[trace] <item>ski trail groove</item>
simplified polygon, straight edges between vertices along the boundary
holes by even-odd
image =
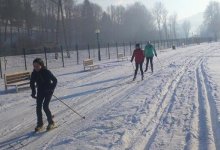
[[[214,141],[213,132],[211,123],[210,108],[208,101],[207,92],[205,87],[204,78],[201,72],[201,67],[200,67],[196,70],[197,76],[197,84],[198,92],[199,110],[199,149],[203,150],[207,150],[212,149],[212,150],[216,149]]]

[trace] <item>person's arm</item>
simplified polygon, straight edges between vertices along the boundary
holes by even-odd
[[[50,72],[52,71],[47,70],[48,76],[51,81],[52,81],[52,85],[51,86],[52,90],[55,90],[57,83],[57,78]]]
[[[135,52],[134,50],[131,60],[132,63],[133,61]]]
[[[31,75],[30,84],[30,85],[32,91],[32,95],[31,93],[32,98],[36,98],[36,86],[35,85],[36,81],[36,77],[34,71],[33,71]]]

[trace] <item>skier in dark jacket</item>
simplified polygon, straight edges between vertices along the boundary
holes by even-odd
[[[147,72],[148,68],[149,62],[150,60],[151,67],[152,74],[154,70],[153,69],[153,60],[154,54],[157,58],[157,54],[155,49],[151,43],[149,41],[145,47],[144,53],[146,58],[147,63],[146,61],[146,67],[145,72]]]
[[[32,92],[31,96],[36,99],[37,107],[36,105],[37,121],[37,125],[35,129],[35,131],[39,131],[43,128],[42,109],[42,105],[47,117],[48,123],[47,130],[49,130],[55,127],[55,122],[54,124],[53,118],[51,112],[49,108],[49,104],[56,86],[57,82],[57,80],[55,76],[44,66],[44,62],[40,58],[36,58],[33,62],[33,65],[34,69],[31,75],[30,86],[32,90]],[[37,88],[37,97],[36,94],[36,86]]]
[[[142,81],[144,77],[143,70],[144,55],[144,54],[143,50],[140,48],[140,44],[136,44],[136,48],[133,53],[131,60],[132,63],[134,58],[135,58],[135,61],[136,67],[134,76],[133,81],[137,78],[136,77],[138,71],[139,65],[140,67],[142,77]]]

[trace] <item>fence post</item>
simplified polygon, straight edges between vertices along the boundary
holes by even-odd
[[[117,58],[118,60],[118,43],[116,41],[116,46]]]
[[[107,45],[108,51],[108,55],[110,60],[110,54],[109,43]]]
[[[4,58],[5,70],[6,72],[7,66],[7,60],[5,56]]]
[[[27,66],[26,57],[26,51],[24,47],[23,50],[24,58],[25,66],[25,70],[27,70]]]
[[[91,58],[90,53],[90,45],[88,43],[88,48],[89,60]]]
[[[132,55],[132,45],[130,41],[129,45],[130,43],[130,55]]]
[[[158,42],[158,51],[160,48],[160,41],[156,41]]]
[[[1,60],[1,56],[0,59],[0,68],[1,78],[3,78],[2,69]]]
[[[172,38],[171,40],[170,38],[170,48],[172,48],[173,42]]]
[[[125,48],[125,43],[123,41],[124,53],[124,57],[126,55]]]
[[[166,40],[164,40],[164,48],[162,49],[166,49]]]
[[[62,62],[64,68],[64,60],[63,49],[62,44],[60,47],[61,50]]]
[[[155,49],[156,49],[156,44],[155,43],[157,42],[154,41],[152,42]]]
[[[77,57],[77,64],[79,64],[79,53],[78,44],[76,44]]]
[[[144,46],[143,45],[144,42],[143,41],[139,42],[141,43],[141,48],[143,49]]]
[[[47,62],[47,50],[45,46],[44,48],[45,57],[46,63],[46,67],[48,67]]]

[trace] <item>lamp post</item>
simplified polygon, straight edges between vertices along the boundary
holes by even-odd
[[[100,30],[98,29],[97,28],[95,32],[97,36],[97,40],[98,50],[98,58],[100,62],[101,60],[100,47],[100,43],[99,38]]]

